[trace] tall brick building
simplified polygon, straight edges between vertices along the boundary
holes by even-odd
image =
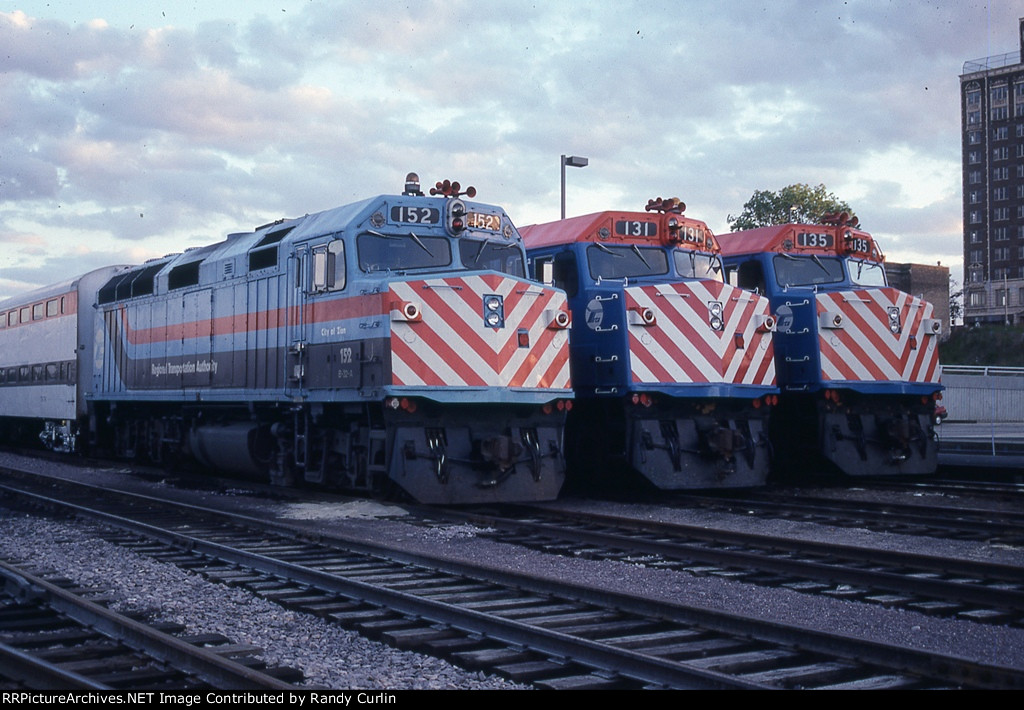
[[[961,77],[964,255],[964,324],[983,322],[1024,322],[1024,18],[1020,18],[1020,51],[965,62]]]
[[[951,332],[949,290],[949,268],[941,265],[934,266],[918,264],[885,262],[885,272],[889,285],[900,290],[923,298],[934,305],[933,317],[941,319],[943,324],[942,341],[948,339]]]

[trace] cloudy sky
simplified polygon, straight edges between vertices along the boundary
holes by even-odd
[[[851,205],[893,260],[961,266],[959,75],[964,61],[1018,50],[1017,20],[1024,12],[1018,2],[836,0],[706,1],[342,0],[0,1],[0,299],[110,263],[132,263],[212,242],[278,218],[301,216],[376,194],[400,192],[406,172],[416,170],[427,184],[446,177],[476,186],[482,201],[503,205],[519,226],[559,217],[559,155],[586,155],[590,167],[567,169],[569,215],[608,209],[641,209],[649,197],[679,196],[688,212],[721,233],[755,190],[819,182]]]

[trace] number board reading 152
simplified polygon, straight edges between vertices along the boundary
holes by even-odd
[[[477,212],[468,212],[466,216],[466,224],[468,228],[482,229],[496,232],[501,231],[501,216],[496,214],[489,214]]]
[[[393,222],[397,222],[419,224],[439,224],[440,220],[440,210],[430,207],[422,207],[403,205],[396,205],[391,207],[390,215]]]

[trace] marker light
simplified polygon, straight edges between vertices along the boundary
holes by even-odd
[[[819,325],[821,328],[832,329],[840,329],[844,327],[844,318],[842,313],[835,311],[826,311],[819,314]]]
[[[422,320],[422,311],[418,304],[411,302],[394,302],[391,308],[392,320],[399,321],[418,322]]]

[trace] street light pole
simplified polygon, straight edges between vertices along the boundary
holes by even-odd
[[[561,219],[565,220],[566,212],[566,189],[565,166],[580,167],[586,167],[589,163],[588,158],[576,156],[567,156],[563,154],[560,161],[561,179]]]

